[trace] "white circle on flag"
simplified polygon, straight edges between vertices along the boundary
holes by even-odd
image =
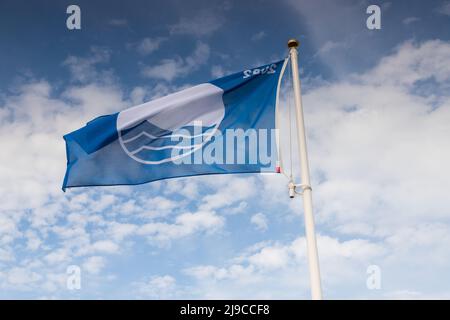
[[[204,146],[216,133],[225,115],[225,108],[222,97],[224,90],[214,85],[205,83],[125,110],[119,113],[117,121],[117,126],[120,144],[125,153],[134,160],[143,164],[154,165],[173,161],[188,156]],[[175,145],[173,138],[189,139],[196,142],[200,139],[201,143],[187,145]],[[194,130],[182,130],[186,132],[194,132],[192,135],[178,134],[179,129],[189,128]],[[172,149],[183,149],[183,153],[172,156]],[[194,133],[200,131],[200,135]],[[158,157],[156,161],[153,156]],[[157,146],[153,145],[155,141]]]

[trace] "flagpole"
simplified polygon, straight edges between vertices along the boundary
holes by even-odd
[[[321,280],[315,231],[314,220],[312,205],[312,190],[310,184],[310,177],[306,142],[304,121],[302,105],[300,83],[298,67],[298,53],[297,49],[299,42],[292,38],[288,43],[292,72],[294,96],[296,109],[296,119],[299,148],[301,183],[300,187],[304,190],[302,193],[303,197],[304,213],[307,249],[311,290],[312,300],[322,300]]]

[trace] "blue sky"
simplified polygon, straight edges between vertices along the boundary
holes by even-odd
[[[69,31],[65,26],[67,1],[2,1],[0,5],[0,146],[0,298],[148,298],[274,298],[307,299],[309,293],[301,199],[288,200],[285,178],[272,175],[231,175],[176,179],[133,187],[95,188],[60,191],[66,161],[62,135],[78,128],[96,116],[116,111],[229,73],[281,59],[287,54],[286,41],[292,37],[300,39],[300,62],[313,184],[313,193],[325,298],[441,298],[450,296],[450,258],[449,173],[444,169],[450,158],[448,143],[450,112],[450,32],[450,1],[284,1],[80,1],[82,30]],[[381,30],[366,29],[366,8],[373,3],[381,6]],[[80,266],[82,289],[68,290],[66,268],[71,265]],[[381,269],[381,290],[368,290],[366,269],[375,264]]]

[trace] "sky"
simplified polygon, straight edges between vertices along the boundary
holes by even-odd
[[[217,1],[18,1],[2,0],[0,10],[0,299],[308,299],[310,295],[301,197],[289,200],[286,177],[274,174],[219,175],[173,179],[136,186],[84,188],[60,191],[66,164],[63,135],[77,129],[96,116],[108,114],[218,77],[285,58],[288,38],[300,39],[299,59],[323,292],[325,299],[415,299],[450,298],[450,172],[447,168],[450,156],[450,1],[305,1],[301,0]],[[66,8],[73,3],[81,8],[81,30],[66,29]],[[374,4],[381,8],[381,30],[368,30],[366,7]],[[68,286],[73,266],[80,272],[81,288]],[[374,288],[367,284],[375,265],[381,286]]]

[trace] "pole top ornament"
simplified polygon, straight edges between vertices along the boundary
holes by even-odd
[[[295,48],[299,46],[299,41],[295,39],[290,39],[287,44],[289,48]]]

